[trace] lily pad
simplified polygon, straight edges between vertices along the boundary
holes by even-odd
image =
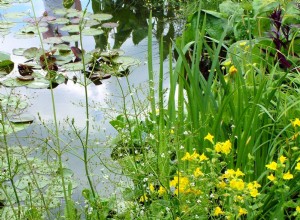
[[[12,124],[14,123],[5,123],[3,124],[4,126],[4,130],[2,125],[1,127],[0,125],[0,135],[3,135],[4,131],[6,135],[10,135],[9,134],[21,131],[27,128],[30,124],[28,123]]]
[[[49,87],[50,83],[48,82],[37,81],[33,81],[32,83],[26,85],[27,88],[36,89],[47,89]]]
[[[27,75],[23,76],[17,76],[17,79],[21,81],[33,81],[34,79],[35,78],[31,75]]]
[[[2,60],[4,61],[0,61],[0,75],[6,75],[10,73],[14,68],[14,62],[13,62],[10,60]]]
[[[61,68],[66,69],[68,71],[79,71],[83,69],[83,64],[80,62],[76,62],[78,63],[69,63],[61,66]]]
[[[62,41],[61,37],[49,37],[43,40],[44,43],[53,44],[58,44],[63,43],[63,39]]]
[[[83,15],[83,12],[81,11],[76,11],[72,12],[67,13],[66,17],[67,16],[69,18],[80,17],[80,19]]]
[[[4,18],[7,19],[18,19],[22,18],[28,14],[24,12],[9,12],[11,13],[4,14]]]
[[[30,26],[26,26],[19,30],[21,31],[18,33],[29,34],[38,34],[38,30],[36,26],[28,25]],[[39,27],[39,31],[42,33],[48,31],[48,28],[46,27]]]
[[[66,42],[75,42],[80,40],[80,36],[78,35],[71,35],[69,36],[62,36],[62,38],[61,39]]]
[[[29,114],[25,114],[25,113],[23,114],[14,116],[9,118],[9,121],[16,124],[19,123],[32,123],[34,120],[35,119],[33,115]]]
[[[0,21],[0,29],[7,29],[11,28],[15,26],[15,24],[11,22]]]
[[[1,52],[0,50],[0,62],[6,60],[10,60],[10,54],[9,54],[5,52]]]
[[[31,48],[26,49],[23,54],[24,57],[28,59],[35,58],[35,57],[42,52],[39,51],[41,50],[35,47],[31,47]]]
[[[0,84],[1,84],[6,87],[20,87],[28,84],[31,82],[25,81],[21,81],[17,80],[14,78],[9,78],[7,79],[6,79],[0,82]]]
[[[94,14],[89,17],[93,19],[100,21],[109,20],[113,17],[111,14],[100,13],[102,14]]]
[[[59,30],[70,32],[68,33],[75,33],[79,32],[79,25],[68,25],[63,27]]]
[[[100,26],[102,27],[105,28],[112,28],[110,29],[118,27],[120,25],[117,23],[113,22],[107,22],[109,23],[104,23]]]
[[[57,18],[56,20],[50,21],[48,22],[51,24],[66,24],[70,22],[70,20],[66,18]]]
[[[58,9],[53,10],[53,13],[60,16],[63,16],[67,14],[67,11],[66,10],[62,8],[58,8]]]
[[[27,48],[14,48],[16,49],[12,49],[14,50],[12,51],[14,55],[19,56],[23,56],[23,54],[26,49]]]
[[[90,29],[85,29],[82,31],[82,35],[89,36],[96,36],[104,33],[104,31],[100,29],[92,28],[88,28]]]

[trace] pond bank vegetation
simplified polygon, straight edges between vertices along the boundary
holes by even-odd
[[[172,219],[298,219],[300,215],[299,181],[300,177],[300,109],[299,88],[300,84],[299,67],[299,37],[300,6],[296,1],[251,0],[245,1],[216,1],[211,5],[209,1],[175,2],[180,5],[186,23],[181,35],[172,41],[166,41],[162,35],[159,42],[160,69],[153,69],[153,23],[148,21],[148,71],[147,98],[141,101],[135,93],[139,92],[129,83],[130,66],[140,64],[136,60],[121,55],[118,50],[98,51],[88,52],[83,49],[83,39],[85,24],[86,9],[81,12],[79,25],[66,27],[70,33],[76,27],[77,47],[65,47],[54,52],[42,49],[36,60],[42,67],[26,65],[28,75],[32,75],[35,68],[43,69],[51,97],[51,107],[53,111],[53,128],[47,128],[52,138],[51,143],[45,140],[46,147],[56,159],[34,157],[37,153],[35,148],[26,147],[21,144],[11,147],[7,142],[8,137],[31,125],[33,118],[22,114],[27,105],[25,101],[16,96],[0,96],[1,123],[0,130],[1,137],[0,214],[3,219]],[[92,149],[95,144],[90,136],[91,107],[87,87],[95,74],[101,81],[105,74],[116,77],[122,97],[122,112],[110,120],[110,125],[118,132],[107,144],[111,149],[110,157],[118,164],[117,168],[105,163],[108,169],[119,169],[129,180],[129,184],[111,183],[119,186],[120,195],[103,198],[98,191],[93,174],[95,168],[91,163],[91,158],[99,156]],[[72,56],[70,67],[79,61],[80,82],[84,88],[85,125],[83,129],[76,127],[76,118],[67,120],[75,138],[79,141],[82,155],[80,157],[88,185],[80,192],[82,200],[78,201],[72,196],[78,184],[72,179],[73,171],[64,165],[64,154],[68,151],[61,138],[56,109],[53,83],[63,83],[67,77],[60,78],[58,70],[61,64],[56,63],[65,52]],[[0,74],[9,74],[13,68],[13,62],[6,53],[0,53]],[[124,76],[129,94],[125,94],[119,79]],[[153,21],[150,1],[146,3],[149,8],[149,21]],[[152,1],[166,8],[165,1]],[[33,80],[21,81],[28,87]],[[5,80],[1,80],[2,86],[8,86]],[[166,56],[169,68],[165,69]],[[166,88],[165,75],[169,81]],[[109,71],[96,75],[102,70]],[[65,5],[73,3],[66,0]],[[94,19],[101,17],[95,14]]]

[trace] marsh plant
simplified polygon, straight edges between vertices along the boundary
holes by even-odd
[[[55,160],[38,159],[36,149],[25,147],[20,143],[13,147],[8,145],[8,137],[33,121],[30,117],[20,117],[26,107],[23,100],[13,95],[1,96],[1,152],[1,172],[0,211],[4,219],[119,219],[298,219],[300,213],[299,184],[300,160],[299,147],[300,111],[297,49],[299,10],[297,3],[290,1],[286,2],[253,0],[244,2],[221,1],[218,12],[209,11],[199,2],[190,16],[181,37],[168,46],[168,69],[164,69],[165,43],[162,36],[159,45],[160,65],[158,71],[153,68],[152,34],[153,22],[148,23],[148,64],[147,99],[141,101],[129,80],[128,74],[122,74],[129,96],[120,82],[120,78],[116,79],[120,88],[122,112],[109,122],[118,132],[110,143],[112,159],[118,163],[123,175],[129,178],[132,184],[125,187],[120,183],[121,197],[102,198],[98,191],[92,171],[91,157],[102,158],[90,147],[95,145],[90,138],[91,120],[88,87],[90,76],[101,70],[120,72],[128,69],[118,54],[95,51],[89,55],[83,48],[83,37],[86,21],[87,7],[81,12],[79,24],[76,28],[77,47],[68,49],[72,56],[80,62],[81,83],[84,89],[85,125],[83,129],[76,126],[76,119],[66,119],[74,138],[79,141],[82,155],[81,160],[88,186],[82,190],[83,204],[77,202],[72,196],[77,184],[72,178],[73,172],[64,165],[64,157],[69,146],[61,139],[53,90],[59,66],[54,59],[56,52],[42,50],[38,57],[47,76],[53,114],[53,127],[49,127],[39,118],[51,138],[44,141],[45,150],[55,156]],[[0,55],[1,72],[8,74],[13,67],[7,54]],[[42,44],[40,26],[36,25],[38,35]],[[169,82],[165,89],[165,72]],[[148,21],[153,21],[151,9]],[[64,1],[67,7],[73,1]],[[106,164],[109,170],[112,164]],[[133,60],[130,65],[137,64]]]

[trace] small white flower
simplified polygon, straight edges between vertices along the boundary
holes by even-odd
[[[170,210],[170,208],[168,207],[166,207],[166,211],[169,212]]]
[[[108,180],[109,176],[106,174],[102,176],[104,177],[103,178],[107,180]]]
[[[200,202],[201,204],[201,200],[200,200],[195,201],[199,204]]]
[[[180,147],[180,150],[183,150],[184,148],[184,146],[182,144]]]
[[[161,155],[162,158],[165,158],[165,154],[163,152]]]

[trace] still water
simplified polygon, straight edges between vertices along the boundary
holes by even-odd
[[[127,110],[132,111],[131,95],[138,100],[142,109],[148,107],[141,105],[147,97],[148,74],[147,65],[147,33],[149,12],[142,2],[136,3],[129,1],[90,1],[84,0],[80,1],[76,0],[76,9],[87,8],[90,13],[108,13],[113,15],[111,22],[118,23],[118,27],[112,29],[107,37],[102,35],[85,37],[83,41],[83,47],[87,52],[97,48],[115,48],[123,50],[127,56],[131,56],[140,60],[140,65],[132,67],[127,81],[126,77],[118,78],[112,77],[103,81],[102,85],[96,86],[92,84],[87,87],[91,115],[90,144],[90,154],[94,155],[90,161],[91,168],[94,175],[94,180],[101,195],[110,195],[116,191],[117,183],[128,182],[121,174],[116,163],[110,160],[110,149],[106,141],[116,133],[109,123],[112,118],[122,112],[124,101],[122,97],[121,88],[126,96],[125,102]],[[79,183],[78,192],[79,194],[86,184],[86,180],[83,163],[81,159],[82,153],[78,139],[72,130],[68,120],[73,118],[79,131],[85,128],[84,86],[74,84],[70,79],[67,85],[63,84],[54,89],[55,105],[59,127],[59,133],[67,153],[64,156],[64,163],[75,172],[74,177]],[[47,128],[53,128],[53,112],[50,89],[29,89],[24,87],[8,88],[1,86],[0,91],[8,94],[13,92],[25,97],[30,104],[26,111],[36,117],[35,122],[27,129],[18,133],[17,136],[13,135],[10,140],[10,145],[19,144],[35,147],[42,151],[46,138],[50,144],[53,137]],[[159,64],[159,52],[157,39],[162,33],[166,42],[164,50],[167,51],[168,44],[175,35],[176,31],[175,25],[170,21],[175,15],[172,10],[158,9],[153,12],[153,21],[154,25],[153,36],[154,71],[157,75]],[[17,64],[26,61],[23,57],[12,55],[12,49],[17,48],[41,47],[40,41],[38,37],[26,39],[15,39],[13,34],[25,24],[20,19],[17,25],[12,29],[10,34],[0,38],[0,50],[11,54],[11,59]],[[41,17],[47,11],[47,15],[52,15],[52,7],[59,7],[60,1],[47,0],[43,1],[33,0],[34,9],[30,2],[12,5],[12,7],[0,9],[0,14],[12,12],[26,12],[32,16],[34,10],[37,17]],[[128,83],[133,91],[129,96]],[[17,74],[16,64],[13,74]],[[55,157],[51,152],[47,156]],[[167,71],[167,61],[164,65]],[[47,37],[48,32],[42,36]],[[45,44],[46,49],[50,46]]]

